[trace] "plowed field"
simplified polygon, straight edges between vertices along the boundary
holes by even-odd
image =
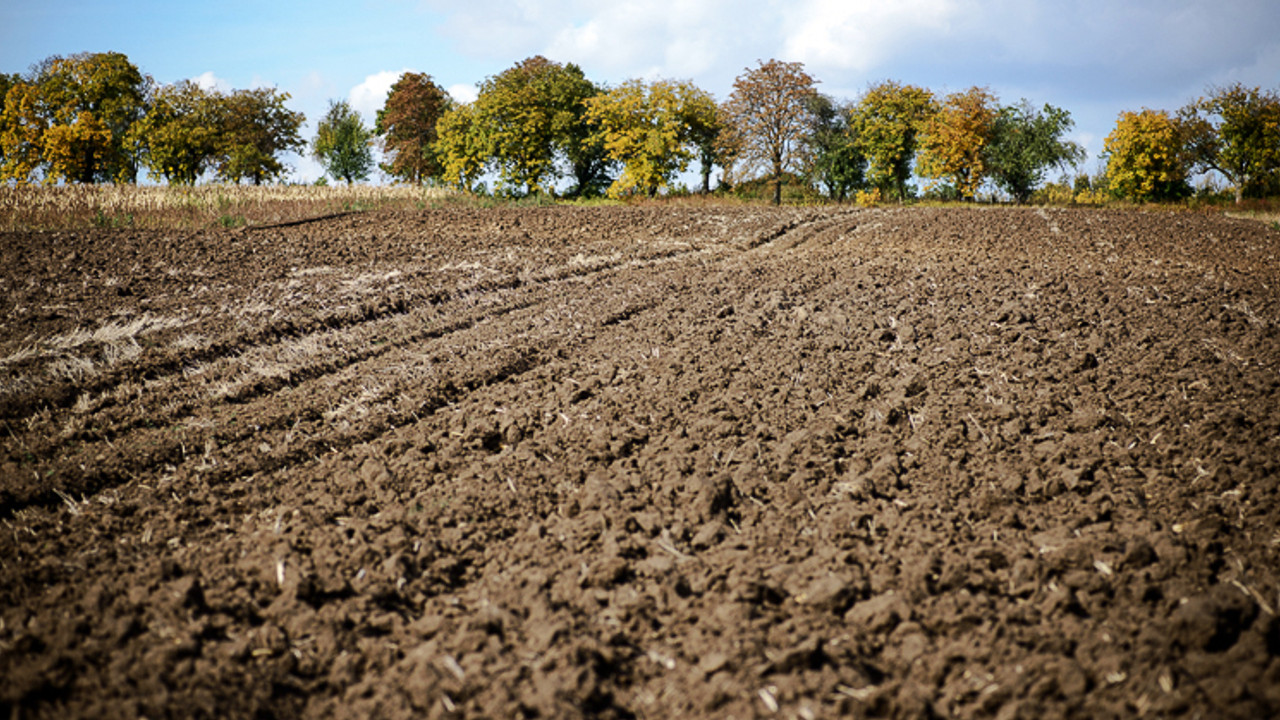
[[[1277,717],[1280,697],[1280,234],[1256,223],[1183,213],[1064,210],[645,208],[462,210],[360,214],[280,227],[183,233],[114,231],[0,234],[0,717],[430,717],[996,717]]]

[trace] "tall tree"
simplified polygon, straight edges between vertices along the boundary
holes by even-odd
[[[499,171],[500,181],[509,191],[529,193],[551,190],[559,172],[556,163],[560,156],[568,156],[580,188],[589,185],[599,169],[595,163],[604,153],[598,145],[593,149],[582,121],[586,99],[598,94],[596,86],[586,78],[579,66],[554,62],[536,55],[481,83],[479,95],[474,104],[474,118],[478,131],[485,141],[490,159]]]
[[[919,140],[918,175],[934,182],[947,181],[965,198],[972,200],[988,174],[987,147],[992,138],[998,112],[996,98],[987,89],[974,86],[966,91],[948,95],[940,104],[938,110],[925,121]]]
[[[373,167],[373,160],[371,146],[374,136],[372,131],[365,126],[361,117],[346,101],[330,101],[329,109],[319,123],[312,147],[313,156],[323,165],[327,173],[336,180],[344,180],[350,185],[356,180],[367,179]]]
[[[10,88],[6,94],[3,112],[0,116],[0,153],[3,157],[3,163],[0,167],[0,180],[15,180],[23,183],[30,182],[41,168],[46,166],[43,149],[44,135],[51,121],[38,85],[30,81],[19,81]]]
[[[609,194],[615,198],[636,190],[651,197],[670,183],[675,174],[687,168],[697,149],[695,128],[703,128],[714,121],[715,104],[709,95],[687,82],[631,80],[608,92],[588,100],[586,118],[597,130],[597,137],[611,158],[623,164],[623,172],[609,187]]]
[[[442,164],[442,174],[446,183],[466,192],[472,192],[485,169],[488,158],[488,145],[478,129],[473,104],[459,104],[451,107],[443,114],[437,126],[437,139],[435,150]]]
[[[1137,201],[1150,201],[1178,199],[1190,193],[1187,181],[1189,163],[1182,130],[1177,120],[1164,110],[1145,109],[1140,112],[1125,111],[1120,114],[1115,128],[1105,139],[1104,154],[1107,158],[1107,176],[1111,189],[1124,197]]]
[[[3,134],[6,127],[4,119],[4,114],[7,96],[10,89],[22,82],[21,76],[17,74],[12,74],[0,73],[0,172],[3,172],[5,153],[3,139]]]
[[[1235,202],[1240,203],[1245,196],[1261,196],[1280,188],[1280,96],[1274,91],[1246,87],[1238,83],[1224,87],[1213,88],[1203,97],[1183,108],[1180,115],[1192,161],[1197,169],[1218,171],[1233,185]]]
[[[773,202],[780,205],[782,177],[785,171],[802,172],[805,165],[803,138],[811,124],[810,100],[816,92],[816,81],[804,71],[802,63],[770,60],[748,69],[734,80],[734,89],[724,106],[722,144],[727,163],[735,167],[734,174],[744,177],[756,176],[761,168],[766,170],[774,182]]]
[[[207,91],[188,79],[177,83],[156,88],[150,97],[148,113],[131,128],[131,137],[140,151],[140,161],[154,177],[162,177],[172,184],[193,185],[204,172],[212,167],[216,159],[222,121],[220,107],[222,97],[214,91]]]
[[[306,145],[299,132],[306,117],[301,113],[289,110],[284,104],[291,96],[272,88],[259,88],[251,90],[239,90],[224,96],[219,96],[218,118],[219,136],[216,166],[217,175],[223,180],[238,183],[247,178],[255,185],[282,177],[288,171],[280,156],[284,152],[302,150]]]
[[[138,168],[136,155],[127,142],[130,128],[145,113],[145,95],[149,80],[121,53],[86,53],[67,57],[52,56],[37,64],[25,80],[17,83],[6,94],[0,141],[5,159],[4,177],[28,182],[41,169],[47,182],[135,182]]]
[[[1075,125],[1068,111],[1047,104],[1039,111],[1024,99],[1019,104],[1001,107],[992,129],[991,140],[986,150],[986,164],[996,185],[1009,194],[1019,203],[1025,203],[1043,180],[1044,173],[1049,167],[1077,164],[1085,159],[1085,150],[1077,144],[1063,137]]]
[[[682,114],[687,128],[689,142],[693,145],[699,164],[700,188],[703,193],[710,193],[710,177],[714,167],[723,162],[719,152],[719,137],[724,127],[724,113],[712,94],[698,88],[691,83],[682,83],[678,89],[681,99]]]
[[[811,126],[804,139],[807,149],[808,165],[807,174],[811,183],[822,188],[829,197],[837,201],[843,201],[851,191],[862,186],[864,182],[867,162],[858,147],[849,125],[851,106],[840,104],[828,96],[816,93],[810,99]]]
[[[854,108],[850,124],[859,146],[868,160],[868,181],[902,200],[908,195],[907,184],[911,174],[919,136],[928,120],[936,111],[936,103],[932,93],[926,89],[889,80],[870,87]]]
[[[374,131],[382,138],[384,153],[388,160],[380,166],[388,175],[418,184],[431,177],[438,177],[443,169],[435,147],[438,122],[451,103],[448,93],[427,74],[405,72],[391,88],[383,108],[378,111]]]

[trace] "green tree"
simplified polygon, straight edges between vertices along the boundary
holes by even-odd
[[[609,194],[617,198],[635,190],[651,197],[668,185],[676,173],[686,169],[698,150],[696,130],[714,122],[715,104],[708,94],[687,82],[629,80],[610,92],[588,99],[586,119],[597,129],[598,140],[612,159],[623,164],[623,172],[609,187]]]
[[[992,128],[991,140],[986,150],[986,163],[994,183],[1020,203],[1026,203],[1043,180],[1045,171],[1052,166],[1075,165],[1084,160],[1085,154],[1083,147],[1062,137],[1075,125],[1069,112],[1047,104],[1039,111],[1024,99],[1019,104],[1001,107]]]
[[[218,98],[218,116],[219,138],[217,150],[216,169],[218,177],[226,181],[238,183],[246,179],[257,185],[282,177],[287,170],[280,157],[283,152],[302,150],[306,145],[299,133],[306,117],[301,113],[289,110],[284,104],[291,96],[272,88],[260,88],[251,90],[239,90]]]
[[[580,189],[598,182],[596,177],[603,169],[599,162],[604,156],[603,148],[592,143],[590,134],[583,122],[586,100],[599,93],[597,87],[588,80],[578,66],[554,62],[536,55],[483,82],[473,110],[476,130],[486,143],[488,160],[498,169],[501,184],[510,191],[527,193],[550,192],[560,172],[557,166],[558,157],[567,157]]]
[[[350,185],[356,180],[367,179],[373,167],[373,160],[371,147],[374,136],[372,131],[365,126],[361,117],[346,101],[330,101],[329,110],[320,121],[312,145],[312,154],[324,167],[327,174],[337,180],[344,180]]]
[[[851,106],[839,104],[827,95],[815,94],[810,99],[811,126],[805,137],[809,162],[807,176],[810,182],[823,188],[827,196],[837,201],[844,201],[851,191],[864,186],[867,161],[859,149],[849,124]]]
[[[1107,158],[1107,176],[1111,189],[1122,197],[1137,201],[1177,200],[1189,194],[1190,190],[1187,180],[1189,162],[1182,129],[1176,119],[1166,111],[1145,109],[1137,113],[1126,111],[1120,114],[1115,128],[1105,140],[1104,154]]]
[[[907,184],[911,174],[919,136],[929,119],[938,109],[932,93],[926,89],[889,80],[870,87],[853,109],[850,125],[859,147],[868,161],[868,181],[889,195],[904,199],[908,194]]]
[[[51,56],[35,66],[27,78],[12,85],[5,96],[4,113],[0,125],[0,152],[5,158],[3,177],[26,182],[42,171],[46,182],[134,182],[138,173],[137,155],[127,141],[131,127],[145,112],[145,97],[149,81],[122,53],[85,53],[69,57]]]
[[[140,162],[154,177],[162,177],[172,184],[193,185],[205,171],[211,168],[216,160],[221,128],[220,96],[215,92],[206,91],[191,81],[185,80],[178,83],[159,87],[152,93],[147,114],[131,128],[130,132],[134,145],[140,149]]]
[[[993,136],[998,111],[995,97],[985,88],[973,87],[966,91],[948,95],[940,104],[937,111],[926,120],[919,138],[918,175],[932,180],[931,187],[942,181],[948,182],[963,198],[972,199],[985,180],[988,172],[987,148]]]
[[[419,73],[404,73],[390,89],[383,108],[378,111],[374,131],[382,138],[384,151],[387,161],[380,166],[388,175],[420,185],[426,178],[439,177],[443,170],[436,148],[438,122],[452,103],[447,92],[428,75]]]
[[[804,71],[802,63],[771,60],[748,69],[734,80],[734,88],[723,108],[723,128],[721,145],[725,161],[737,179],[752,178],[764,170],[773,180],[774,187],[773,204],[780,204],[783,172],[803,172],[806,163],[804,138],[811,125],[811,99],[816,93],[816,81]]]
[[[688,134],[688,140],[692,145],[696,156],[700,164],[699,171],[701,192],[710,193],[710,177],[714,166],[722,164],[718,140],[723,128],[724,115],[721,108],[712,94],[698,88],[691,83],[681,83],[677,91],[681,98],[682,115]]]
[[[457,104],[445,111],[437,124],[437,140],[435,150],[442,165],[442,175],[446,183],[466,192],[472,192],[479,178],[485,170],[488,157],[488,145],[481,133],[476,120],[474,107],[470,104]]]
[[[1260,88],[1247,88],[1237,83],[1229,86],[1211,89],[1205,97],[1200,98],[1183,109],[1180,117],[1192,163],[1196,169],[1218,171],[1232,184],[1236,203],[1240,203],[1245,196],[1259,197],[1276,190],[1280,183],[1280,96],[1274,91],[1265,91]]]

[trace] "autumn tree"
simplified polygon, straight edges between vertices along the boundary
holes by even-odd
[[[1107,177],[1112,190],[1122,196],[1137,201],[1156,201],[1182,198],[1189,193],[1187,178],[1189,164],[1182,129],[1176,119],[1166,111],[1145,109],[1140,112],[1125,111],[1120,114],[1115,128],[1105,139],[1104,154],[1107,158]]]
[[[472,192],[478,180],[485,170],[488,157],[488,146],[479,130],[473,104],[456,104],[445,111],[438,122],[435,152],[442,165],[442,176],[446,183],[466,192]]]
[[[406,72],[392,86],[382,109],[378,111],[374,131],[381,137],[386,161],[380,166],[388,175],[418,184],[431,177],[438,177],[443,170],[436,148],[438,122],[451,103],[448,93],[427,74]]]
[[[919,149],[916,171],[920,177],[930,179],[932,187],[941,181],[949,182],[962,197],[972,200],[988,175],[987,148],[992,138],[998,111],[996,98],[985,88],[973,87],[966,91],[952,94],[943,99],[938,108],[925,122],[919,138]]]
[[[930,90],[911,85],[903,85],[891,80],[870,87],[853,109],[850,126],[860,148],[868,160],[868,182],[901,199],[908,195],[907,183],[910,177],[920,135],[929,119],[936,111],[936,102]]]
[[[1247,88],[1238,83],[1229,86],[1211,89],[1208,94],[1182,109],[1180,118],[1191,160],[1196,168],[1220,172],[1234,188],[1235,203],[1240,203],[1245,195],[1257,197],[1276,190],[1280,182],[1280,95],[1257,88]]]
[[[550,191],[560,172],[556,163],[561,156],[567,158],[580,189],[590,186],[602,170],[603,148],[593,144],[583,122],[586,100],[600,92],[577,65],[554,62],[536,55],[482,82],[473,110],[474,130],[484,139],[489,160],[498,169],[501,184],[511,191],[529,193]]]
[[[816,93],[809,98],[811,124],[804,138],[807,160],[806,175],[811,183],[820,187],[827,196],[838,201],[844,200],[851,191],[862,186],[865,178],[866,160],[858,148],[849,125],[851,105],[839,103],[828,96]]]
[[[139,163],[127,140],[131,126],[141,118],[145,110],[145,95],[149,80],[121,53],[86,53],[67,57],[51,56],[37,65],[27,78],[12,84],[5,96],[4,113],[0,120],[0,153],[4,156],[3,177],[26,182],[42,171],[46,182],[135,182]]]
[[[587,100],[586,120],[596,129],[596,136],[610,157],[623,165],[622,173],[609,188],[609,195],[617,198],[635,190],[651,197],[668,185],[676,173],[685,170],[698,151],[697,134],[715,122],[716,105],[711,96],[687,82],[631,80],[606,93]]]
[[[3,113],[0,117],[0,153],[4,161],[0,168],[0,179],[30,182],[45,165],[43,149],[45,132],[49,127],[50,119],[38,87],[35,83],[23,80],[13,85],[6,94]]]
[[[8,91],[22,82],[21,76],[17,74],[0,73],[0,171],[2,171],[5,156],[4,152],[3,135],[5,129],[4,118],[4,113]]]
[[[811,97],[816,94],[816,81],[804,71],[802,62],[783,62],[772,59],[753,69],[749,68],[734,80],[734,88],[723,109],[722,149],[728,171],[740,178],[751,178],[764,171],[774,180],[773,204],[780,204],[783,172],[802,172],[805,165],[805,148],[803,139],[811,124]]]
[[[1011,196],[1018,203],[1025,203],[1043,180],[1044,174],[1050,167],[1079,164],[1085,157],[1085,151],[1079,145],[1064,138],[1074,125],[1070,112],[1047,104],[1039,110],[1023,99],[1019,104],[1001,107],[991,130],[991,138],[985,153],[986,167],[996,185]]]
[[[150,96],[148,113],[130,130],[131,139],[140,150],[140,162],[153,176],[165,178],[171,184],[193,185],[205,171],[211,168],[216,160],[222,128],[221,96],[215,92],[205,90],[188,79],[178,83],[158,87]]]
[[[291,96],[272,88],[260,88],[249,90],[239,90],[219,97],[217,122],[219,130],[215,167],[218,177],[226,181],[236,183],[249,179],[254,185],[280,178],[288,171],[281,158],[282,153],[302,150],[306,145],[299,132],[306,118],[302,113],[290,110],[284,104]]]

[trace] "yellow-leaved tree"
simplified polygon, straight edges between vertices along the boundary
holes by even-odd
[[[135,150],[128,142],[130,129],[144,114],[146,89],[150,82],[122,53],[82,53],[69,57],[52,56],[39,64],[29,77],[11,87],[4,100],[4,111],[0,119],[0,143],[5,163],[0,171],[2,178],[28,182],[42,170],[45,182],[135,182],[139,163]]]
[[[451,106],[442,114],[436,126],[437,139],[434,148],[442,168],[441,172],[444,183],[468,193],[473,191],[486,166],[488,154],[487,144],[477,125],[474,106],[468,103],[459,103]]]
[[[1187,181],[1188,161],[1183,132],[1178,121],[1164,110],[1144,109],[1140,112],[1125,111],[1120,114],[1115,128],[1105,139],[1104,154],[1107,158],[1107,176],[1111,189],[1122,197],[1136,201],[1152,201],[1178,199],[1186,196],[1190,191]]]
[[[610,186],[608,192],[611,197],[622,197],[635,192],[651,197],[669,184],[676,173],[686,170],[699,148],[699,131],[715,125],[716,105],[710,95],[687,82],[630,80],[608,92],[586,100],[586,119],[596,130],[596,135],[609,157],[623,165],[623,170]]]
[[[942,101],[936,113],[930,115],[924,123],[920,136],[916,171],[922,177],[930,180],[929,187],[935,187],[942,182],[950,183],[962,197],[972,200],[987,176],[986,149],[990,142],[999,112],[996,97],[986,88],[973,87],[966,91],[949,95]]]
[[[931,91],[917,86],[901,84],[895,81],[886,81],[870,87],[853,109],[850,118],[850,128],[859,148],[868,160],[867,180],[887,195],[892,194],[901,200],[909,194],[907,185],[918,146],[918,139],[930,117],[936,112],[937,104]]]

